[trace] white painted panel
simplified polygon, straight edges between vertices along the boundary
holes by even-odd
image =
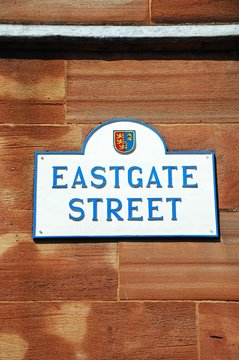
[[[144,123],[132,120],[113,120],[97,127],[87,138],[81,153],[35,153],[35,182],[34,227],[33,236],[37,238],[48,237],[113,237],[121,236],[192,237],[218,237],[218,229],[214,153],[210,151],[198,152],[167,152],[164,140],[154,129]],[[115,130],[126,137],[134,134],[136,141],[126,141],[127,149],[123,147],[121,151],[117,151]]]

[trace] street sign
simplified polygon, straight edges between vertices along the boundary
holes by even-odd
[[[203,237],[214,238],[218,237],[218,218],[215,161],[214,151],[167,151],[165,143],[160,134],[153,128],[145,123],[134,120],[123,119],[108,121],[98,126],[89,134],[84,143],[82,150],[78,152],[35,152],[34,200],[34,214],[33,237],[38,238],[123,237]]]

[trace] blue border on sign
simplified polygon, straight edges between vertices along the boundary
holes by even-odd
[[[219,238],[219,214],[218,205],[217,182],[216,173],[215,152],[211,150],[187,151],[168,151],[163,137],[159,134],[157,130],[150,125],[142,121],[137,120],[129,118],[120,118],[116,119],[109,120],[98,125],[92,130],[90,132],[85,139],[81,150],[73,152],[59,151],[54,152],[48,151],[36,151],[34,154],[34,197],[33,220],[33,239],[91,239],[98,238],[96,239],[107,238],[134,238],[141,239],[145,238],[176,239],[188,238],[193,239],[202,238],[209,239],[213,238],[215,239]],[[88,235],[80,236],[82,235],[68,236],[40,236],[36,234],[36,220],[37,198],[37,180],[38,158],[39,155],[63,155],[61,154],[70,155],[84,155],[89,139],[101,128],[109,124],[118,122],[132,122],[137,123],[146,127],[153,131],[160,139],[164,146],[165,154],[182,155],[182,154],[195,155],[199,154],[200,155],[204,154],[213,155],[212,158],[213,180],[214,186],[214,206],[215,212],[216,234],[208,235],[209,234],[203,235],[146,235],[113,235]]]

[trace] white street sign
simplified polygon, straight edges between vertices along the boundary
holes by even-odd
[[[85,141],[81,152],[36,152],[35,157],[34,205],[34,215],[33,238],[123,237],[218,237],[218,218],[215,164],[214,151],[168,152],[163,139],[152,127],[139,121],[123,119],[109,121],[97,127],[90,133]]]

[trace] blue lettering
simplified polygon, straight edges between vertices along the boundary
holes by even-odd
[[[103,202],[103,199],[101,198],[88,198],[88,203],[92,202],[93,204],[93,214],[92,221],[98,221],[98,204],[99,202]]]
[[[67,188],[68,186],[67,184],[63,184],[59,185],[58,183],[58,179],[63,179],[63,174],[59,174],[58,171],[64,170],[67,171],[68,169],[68,167],[66,166],[55,166],[51,167],[53,168],[53,183],[52,188],[58,189],[63,188]]]
[[[84,204],[83,200],[82,199],[74,198],[70,200],[69,205],[70,209],[75,212],[78,212],[79,214],[79,216],[77,217],[70,214],[69,215],[69,219],[75,221],[81,221],[85,216],[84,210],[80,207],[79,206],[75,206],[75,203],[79,203]]]
[[[153,206],[153,202],[155,201],[159,201],[161,202],[163,201],[162,198],[149,198],[147,199],[148,201],[148,213],[149,215],[148,220],[151,221],[163,221],[164,219],[164,217],[162,216],[158,217],[154,217],[153,215],[153,211],[158,211],[158,206]]]
[[[128,173],[128,182],[131,187],[136,188],[143,187],[143,183],[142,178],[137,178],[137,183],[133,183],[132,176],[133,171],[137,171],[136,170],[141,174],[142,174],[142,168],[141,168],[137,166],[133,166],[129,168]]]
[[[179,202],[183,201],[182,200],[181,198],[166,198],[166,202],[171,202],[172,204],[172,216],[171,220],[176,221],[177,221],[176,203]]]
[[[158,176],[157,172],[154,166],[153,166],[151,171],[147,186],[145,187],[150,188],[152,184],[153,185],[156,185],[157,188],[161,188],[162,187],[160,182]]]
[[[162,169],[164,170],[168,170],[168,188],[173,188],[173,181],[172,172],[173,170],[177,170],[178,169],[177,166],[163,166]]]
[[[112,217],[111,216],[112,214],[116,217],[118,221],[123,221],[123,219],[118,213],[122,208],[122,204],[120,200],[116,198],[107,198],[107,221],[112,221]],[[116,208],[113,209],[112,207],[112,203],[116,203]]]
[[[142,202],[142,198],[129,198],[127,199],[128,201],[128,220],[131,221],[141,221],[143,220],[143,216],[135,217],[133,217],[133,211],[137,211],[138,213],[138,206],[133,206],[133,202],[139,201],[137,202]]]
[[[102,187],[106,186],[106,179],[103,175],[97,174],[96,175],[96,171],[100,170],[101,171],[105,172],[105,168],[100,166],[95,166],[97,167],[92,168],[91,173],[92,177],[98,180],[101,180],[101,183],[100,184],[96,184],[92,181],[91,180],[91,185],[96,188],[104,188]]]
[[[188,179],[193,179],[193,175],[192,173],[188,173],[188,170],[197,170],[197,166],[182,166],[183,174],[183,187],[188,188],[197,188],[198,186],[198,184],[197,183],[193,184],[188,184]]]
[[[120,188],[119,179],[119,170],[123,170],[125,169],[124,166],[110,166],[109,170],[115,170],[115,183],[114,187],[116,188]]]
[[[82,185],[82,188],[87,188],[87,185],[86,185],[84,177],[82,172],[81,167],[78,167],[75,177],[72,187],[72,188],[76,188],[76,185]]]

